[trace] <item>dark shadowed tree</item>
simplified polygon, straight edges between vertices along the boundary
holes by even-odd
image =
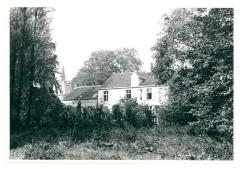
[[[12,126],[17,121],[21,122],[25,121],[28,124],[33,123],[32,118],[36,113],[35,102],[39,102],[43,97],[38,94],[43,93],[47,99],[54,95],[53,88],[59,89],[59,86],[55,76],[57,69],[58,62],[57,61],[57,56],[54,54],[55,50],[55,44],[52,42],[50,28],[51,18],[48,16],[52,9],[46,8],[11,8],[10,15],[10,80],[10,104],[11,120],[15,121],[10,125]],[[40,92],[42,89],[44,92]]]
[[[154,57],[156,62],[153,74],[159,79],[159,83],[167,83],[170,87],[170,105],[168,108],[168,120],[185,123],[195,121],[191,124],[202,131],[212,132],[216,133],[219,126],[225,127],[226,135],[232,137],[233,107],[233,21],[233,9],[215,8],[217,9],[179,9],[175,10],[170,14],[165,16],[164,21],[164,28],[161,33],[161,37],[159,38],[157,44],[152,48],[155,52]]]

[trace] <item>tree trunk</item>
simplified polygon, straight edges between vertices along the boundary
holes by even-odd
[[[27,121],[27,125],[31,125],[30,122],[30,120],[32,112],[33,97],[33,93],[34,85],[33,87],[34,78],[34,74],[35,66],[34,68],[35,56],[34,58],[35,47],[36,46],[32,45],[31,52],[30,68],[30,74],[29,89],[28,104],[27,120],[26,123]]]
[[[16,45],[17,47],[15,40],[12,47],[10,45],[10,50],[13,50],[11,51],[10,62],[10,105],[11,113],[14,109],[15,111],[15,102],[14,104],[15,98],[14,100],[15,79],[16,64],[17,58],[17,49]]]
[[[35,41],[36,27],[38,11],[38,9],[36,9],[35,12],[34,25],[33,36],[33,40],[31,48],[31,52],[30,67],[30,74],[29,89],[28,104],[27,121],[27,125],[31,125],[30,122],[32,114],[33,100],[33,93],[34,87],[33,85],[35,77],[34,78],[35,64]]]
[[[21,46],[20,61],[20,69],[19,80],[19,84],[17,96],[17,101],[16,101],[17,103],[16,105],[17,117],[20,122],[21,105],[22,101],[21,102],[23,83],[23,76],[24,70],[23,72],[25,61],[25,56],[26,44],[25,46],[26,42],[26,19],[27,21],[26,10],[28,8],[23,8],[21,11],[21,12],[23,16],[23,23],[21,32],[22,38],[21,42],[22,42]]]

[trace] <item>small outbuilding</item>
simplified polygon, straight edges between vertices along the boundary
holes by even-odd
[[[71,92],[67,94],[63,97],[62,102],[66,105],[70,105],[76,107],[78,103],[79,100],[81,100],[81,105],[84,107],[88,107],[90,106],[95,107],[97,105],[98,97],[98,89],[102,86],[98,85],[96,86],[81,86],[72,90]]]

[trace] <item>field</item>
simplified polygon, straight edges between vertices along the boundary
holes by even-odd
[[[233,160],[233,145],[229,143],[221,142],[206,136],[196,136],[188,134],[188,127],[168,127],[159,127],[135,129],[136,128],[129,127],[125,129],[114,129],[97,131],[91,130],[64,130],[60,131],[53,129],[37,129],[26,131],[22,133],[12,135],[11,140],[10,159],[55,159],[78,160]]]

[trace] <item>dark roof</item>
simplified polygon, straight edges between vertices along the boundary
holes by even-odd
[[[132,73],[130,72],[126,73],[117,73],[113,74],[107,79],[105,83],[103,83],[102,88],[117,87],[126,87],[131,86],[131,77]]]
[[[99,88],[100,88],[99,84],[98,86],[84,86],[77,88],[73,90],[68,94],[67,94],[64,96],[63,101],[74,100],[78,100],[79,96],[81,100],[86,100],[97,99],[97,94]]]
[[[102,86],[101,88],[105,88],[122,87],[131,87],[131,77],[133,73],[134,72],[128,72],[126,73],[118,73],[112,74]],[[157,80],[149,73],[139,72],[137,74],[142,81],[140,82],[139,86],[144,86],[155,85],[157,84]]]
[[[143,79],[141,83],[140,82],[139,86],[143,86],[156,85],[157,83],[157,81],[154,77],[154,76],[149,73],[145,73],[142,72],[138,73],[137,73],[141,80],[142,79]]]

